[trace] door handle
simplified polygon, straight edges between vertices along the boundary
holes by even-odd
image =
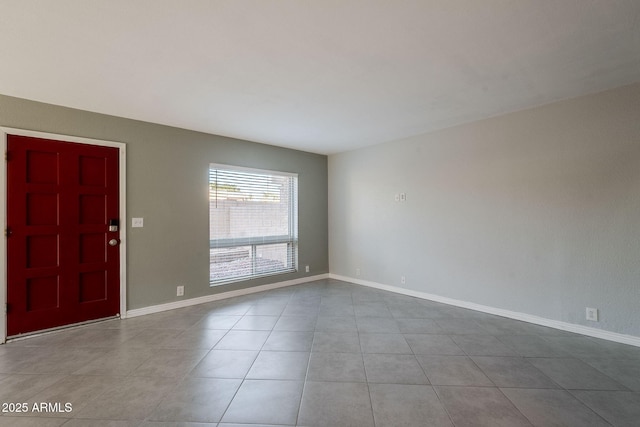
[[[113,239],[109,240],[108,244],[111,246],[115,246],[119,244],[119,240],[117,239]]]

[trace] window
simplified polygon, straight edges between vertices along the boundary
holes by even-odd
[[[212,164],[209,170],[210,251],[210,284],[213,286],[252,278],[297,271],[297,174],[258,170]]]

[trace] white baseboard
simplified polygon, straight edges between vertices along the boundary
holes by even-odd
[[[529,314],[502,309],[427,293],[355,278],[329,273],[264,285],[233,291],[209,295],[131,310],[127,310],[126,317],[134,317],[176,309],[264,291],[325,279],[334,279],[378,289],[459,307],[557,329],[611,341],[640,347],[640,337],[601,330],[585,326],[545,318]]]
[[[533,315],[492,307],[422,292],[378,283],[335,274],[329,274],[330,278],[405,295],[433,301],[495,315],[561,330],[580,334],[611,341],[640,347],[640,337],[612,332],[545,318]]]
[[[234,297],[275,289],[329,278],[329,273],[296,279],[263,285],[232,291],[209,295],[157,305],[155,305],[127,311],[126,316],[128,318],[166,311],[206,303]]]

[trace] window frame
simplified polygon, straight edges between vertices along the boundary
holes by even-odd
[[[298,185],[299,173],[254,168],[217,163],[210,163],[208,168],[209,220],[211,225],[211,200],[212,170],[222,170],[292,178],[289,190],[288,223],[289,234],[272,236],[260,236],[236,238],[211,239],[211,229],[209,229],[209,250],[230,248],[251,246],[250,257],[252,261],[252,274],[221,280],[212,280],[210,274],[209,281],[210,287],[223,285],[276,275],[288,274],[298,272]],[[256,271],[257,247],[275,244],[287,244],[287,253],[291,254],[290,261],[283,270],[272,271],[258,274]],[[211,270],[211,260],[209,264]]]

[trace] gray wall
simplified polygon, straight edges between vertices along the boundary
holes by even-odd
[[[331,273],[353,277],[360,268],[361,279],[494,307],[640,337],[640,83],[594,95],[579,98],[329,157],[329,246]],[[585,321],[585,306],[600,308],[600,323]],[[394,202],[394,193],[407,192],[407,202]],[[400,275],[406,275],[406,285],[400,285]]]
[[[327,210],[327,160],[325,156],[190,131],[39,103],[0,95],[0,125],[10,127],[127,143],[127,254],[128,308],[132,309],[257,285],[328,273]],[[227,286],[209,287],[208,186],[208,166],[210,162],[299,173],[299,272],[259,279]],[[144,217],[144,228],[130,229],[130,217]],[[176,287],[179,283],[185,285],[185,297],[176,298]],[[310,265],[310,273],[304,273],[304,265]]]

